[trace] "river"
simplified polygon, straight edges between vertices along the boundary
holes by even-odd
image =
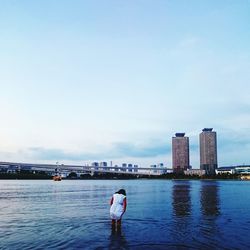
[[[48,180],[0,180],[0,249],[145,249],[250,249],[250,182],[244,181],[154,180],[142,180],[64,180],[60,182],[55,182]],[[113,193],[121,188],[126,189],[128,207],[123,219],[121,231],[112,231],[109,216],[109,201]]]

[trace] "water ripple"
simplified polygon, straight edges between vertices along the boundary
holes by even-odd
[[[0,249],[144,249],[250,249],[249,229],[250,221],[249,209],[250,199],[250,190],[241,182],[231,182],[171,181],[134,180],[130,181],[88,181],[64,181],[56,184],[50,181],[6,181],[0,182]],[[123,219],[121,231],[112,231],[109,216],[109,201],[111,196],[120,186],[127,190],[128,207]],[[236,192],[243,195],[234,196]]]

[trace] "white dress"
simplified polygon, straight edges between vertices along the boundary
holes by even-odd
[[[117,220],[121,219],[121,217],[124,211],[123,204],[123,202],[126,197],[125,195],[116,193],[113,196],[113,203],[110,208],[110,215],[111,219]]]

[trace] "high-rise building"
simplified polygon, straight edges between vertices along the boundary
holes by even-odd
[[[127,164],[126,163],[122,163],[122,167],[121,171],[126,172],[127,170]]]
[[[190,164],[189,163],[189,138],[185,136],[185,133],[176,133],[174,138],[173,136],[172,139],[172,161],[173,171],[176,173],[182,173],[189,168]]]
[[[91,164],[92,168],[93,166],[95,170],[98,170],[99,163],[98,162],[94,162]]]
[[[128,164],[128,170],[126,171],[131,172],[132,172],[133,165],[132,164]]]
[[[138,165],[134,165],[134,172],[138,172]]]
[[[217,145],[216,132],[211,128],[204,128],[200,134],[199,136],[200,144],[200,169],[205,170],[207,175],[208,174],[215,174],[215,168],[216,170],[218,165],[217,162]]]

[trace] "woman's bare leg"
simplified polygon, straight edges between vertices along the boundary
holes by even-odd
[[[111,227],[112,231],[115,231],[116,225],[116,220],[112,219]]]
[[[121,219],[120,219],[118,220],[117,221],[117,227],[121,227]]]

